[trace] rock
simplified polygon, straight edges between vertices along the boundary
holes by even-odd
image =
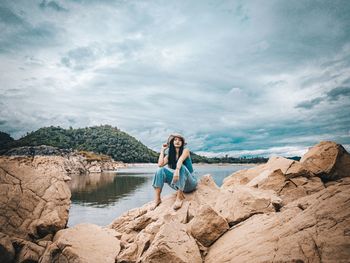
[[[189,230],[193,237],[195,237],[199,242],[205,246],[209,246],[216,240],[224,233],[230,228],[226,220],[220,215],[209,205],[204,205],[199,208],[199,211],[195,218],[190,222]]]
[[[153,242],[155,236],[158,232],[161,226],[168,223],[177,223],[186,224],[192,220],[197,215],[199,206],[209,204],[214,205],[216,196],[220,191],[211,176],[207,175],[202,177],[198,184],[197,190],[191,193],[185,193],[186,198],[182,206],[179,210],[175,211],[172,208],[173,203],[175,202],[176,194],[170,195],[162,198],[162,203],[153,211],[149,210],[153,202],[147,203],[142,207],[133,209],[128,211],[112,222],[108,227],[122,233],[121,242],[121,251],[117,258],[118,262],[138,262],[142,256],[149,248]]]
[[[250,187],[242,185],[232,187],[228,190],[223,189],[216,199],[216,204],[214,208],[217,211],[225,218],[230,225],[236,224],[243,220],[244,220],[255,214],[260,213],[264,213],[273,212],[279,209],[281,205],[282,201],[272,190],[263,190]]]
[[[139,232],[133,240],[134,240],[132,243],[124,242],[124,250],[118,255],[117,260],[119,262],[136,262],[143,254],[149,247],[150,245],[153,241],[155,236],[158,232],[160,228],[164,223],[161,219],[157,221],[153,222],[146,227],[146,228]]]
[[[334,142],[328,141],[324,141],[310,148],[308,152],[301,158],[300,162],[308,169],[318,176],[324,181],[328,181],[350,176],[350,157],[349,153],[345,150],[343,146]]]
[[[202,260],[199,249],[194,238],[186,232],[186,228],[185,225],[177,222],[173,222],[162,225],[160,229],[150,247],[140,260],[140,262],[154,262],[152,263],[162,262],[185,263],[185,262],[192,263],[198,263],[202,262]]]
[[[127,166],[122,162],[118,161],[114,161],[111,157],[107,156],[103,156],[103,160],[101,155],[97,155],[92,152],[82,152],[74,151],[71,149],[61,149],[56,147],[45,145],[41,145],[39,146],[26,146],[14,148],[7,151],[2,155],[13,156],[31,157],[38,156],[61,156],[65,158],[65,163],[64,161],[63,166],[67,173],[74,174],[99,173],[105,171],[116,170],[119,168]],[[97,160],[91,161],[89,155],[96,156],[96,158],[101,157],[101,160]]]
[[[278,196],[282,199],[282,206],[286,204],[291,201],[303,196],[308,195],[323,189],[324,185],[319,177],[313,177],[307,178],[302,176],[296,177],[293,176],[289,179],[284,175],[280,169],[270,172],[265,172],[263,177],[259,176],[255,178],[246,185],[256,187],[260,189],[270,190],[274,190]]]
[[[10,238],[6,235],[0,232],[0,256],[1,262],[5,263],[9,263],[13,261],[15,256],[15,251]]]
[[[205,262],[293,262],[348,262],[350,255],[350,178],[336,183],[311,195],[305,196],[291,202],[281,209],[281,212],[255,215],[244,221],[236,225],[217,240],[209,249]]]
[[[108,230],[93,224],[83,223],[67,229],[61,230],[55,236],[52,244],[46,250],[40,261],[41,263],[60,262],[89,262],[93,263],[98,262],[115,262],[115,259],[120,250],[120,241]]]
[[[11,157],[1,156],[0,161],[0,231],[10,236],[15,236],[30,241],[42,238],[49,234],[53,234],[59,230],[65,228],[68,218],[68,212],[70,204],[70,191],[66,183],[70,179],[63,168],[64,158],[60,156],[51,157],[43,156],[35,156],[34,158],[24,157]]]
[[[44,247],[32,242],[18,238],[13,238],[12,237],[14,246],[19,252],[16,256],[16,262],[38,262],[41,256],[44,253],[45,249],[45,245]]]
[[[55,155],[58,156],[64,156],[72,152],[68,149],[61,149],[56,147],[45,145],[41,145],[39,146],[26,146],[13,148],[4,153],[4,155],[11,156],[36,156],[34,155],[49,156]]]
[[[255,167],[249,169],[243,170],[238,171],[229,176],[225,178],[223,184],[220,188],[228,188],[235,185],[246,185],[252,186],[257,184],[262,181],[266,180],[270,175],[279,170],[280,170],[285,179],[288,179],[302,176],[308,178],[314,176],[310,171],[299,162],[294,160],[287,159],[282,157],[271,157],[266,164],[259,165]]]
[[[226,178],[221,188],[224,189],[230,189],[238,185],[244,185],[261,189],[270,190],[274,190],[278,196],[282,199],[282,206],[298,198],[318,191],[324,188],[323,182],[318,178],[302,164],[297,161],[288,159],[281,157],[271,157],[267,163],[247,170],[239,171]]]
[[[65,228],[68,220],[68,212],[70,205],[70,199],[71,193],[66,183],[70,178],[64,168],[65,158],[61,156],[36,156],[32,157],[22,156],[0,156],[0,231],[7,235],[14,247],[16,253],[15,257],[17,262],[37,262],[55,233],[59,230]]]

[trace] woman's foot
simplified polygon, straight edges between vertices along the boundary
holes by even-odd
[[[180,207],[181,209],[181,207],[183,203],[183,199],[181,199],[177,198],[173,206],[173,207],[174,210],[178,210]]]
[[[161,202],[161,200],[155,200],[150,209],[152,211],[156,209],[158,207]]]
[[[174,210],[178,210],[180,207],[181,209],[181,207],[183,203],[184,198],[185,200],[185,196],[183,192],[184,191],[179,191],[181,190],[177,191],[177,197],[175,203],[174,202],[173,208]]]

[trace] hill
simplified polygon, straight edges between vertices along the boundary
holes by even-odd
[[[6,146],[3,151],[16,147],[27,146],[32,146],[47,145],[57,147],[61,149],[69,149],[81,151],[91,151],[96,153],[109,155],[115,160],[122,161],[127,163],[132,162],[157,162],[158,154],[154,151],[150,149],[135,138],[115,127],[108,125],[97,126],[74,129],[72,128],[66,129],[59,127],[50,126],[41,128],[36,131],[29,133],[25,136],[17,140],[7,141]]]
[[[126,163],[142,162],[147,163],[156,163],[158,159],[159,153],[150,149],[137,139],[115,127],[108,125],[95,126],[75,129],[71,128],[67,129],[57,126],[44,127],[27,134],[18,140],[14,140],[9,134],[0,131],[0,154],[3,154],[7,151],[14,148],[26,146],[38,146],[43,145],[52,146],[63,149],[94,152],[98,154],[102,154],[110,156],[117,161],[122,161]],[[254,157],[250,158],[242,157],[215,157],[211,158],[199,155],[191,152],[191,158],[194,163],[263,163],[269,159],[262,157]]]

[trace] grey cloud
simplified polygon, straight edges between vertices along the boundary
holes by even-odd
[[[6,34],[2,37],[0,37],[0,49],[3,53],[12,52],[29,48],[41,48],[45,45],[54,45],[58,43],[56,38],[57,34],[60,30],[55,25],[47,23],[42,23],[36,26],[32,26],[26,22],[22,27],[12,31]]]
[[[55,1],[51,1],[47,2],[46,0],[43,0],[39,5],[40,8],[43,9],[49,8],[56,11],[60,12],[64,11],[65,12],[69,11],[67,9],[62,7]]]
[[[24,24],[24,20],[18,15],[11,10],[9,8],[0,6],[0,21],[7,24],[14,25],[22,25]]]
[[[77,70],[82,70],[87,68],[92,65],[95,60],[96,60],[98,56],[97,51],[90,47],[81,47],[73,49],[67,52],[66,56],[62,57],[61,59],[61,63],[67,67]]]
[[[336,1],[331,4],[326,1],[269,1],[263,4],[258,1],[101,1],[94,0],[40,1],[22,1],[18,0],[0,4],[9,15],[1,23],[6,26],[6,31],[0,36],[1,68],[10,69],[0,88],[0,103],[6,106],[0,114],[0,119],[8,121],[0,127],[7,131],[14,130],[16,136],[43,126],[54,125],[82,127],[97,124],[109,124],[122,128],[149,146],[159,148],[162,138],[174,130],[185,133],[193,150],[216,151],[271,149],[292,145],[310,146],[321,138],[338,140],[350,144],[349,137],[339,137],[347,133],[350,121],[346,114],[350,109],[349,102],[340,99],[349,97],[346,87],[349,87],[349,53],[350,37],[346,30],[350,27],[349,19],[350,5],[347,1]],[[62,7],[70,12],[57,12]],[[325,103],[337,100],[342,103]],[[26,90],[22,97],[20,90]]]
[[[312,108],[320,103],[325,99],[321,97],[319,97],[308,101],[306,101],[301,102],[295,106],[297,107],[295,108],[313,109]]]
[[[341,87],[337,87],[328,92],[327,93],[327,97],[330,101],[334,101],[339,99],[341,97],[346,97],[350,96],[350,87],[346,86],[339,86]]]

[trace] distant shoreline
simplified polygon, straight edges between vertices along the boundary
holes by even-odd
[[[193,163],[193,165],[205,165],[209,166],[213,165],[222,166],[255,166],[264,163]],[[157,164],[155,163],[125,163],[126,168],[127,167],[144,166],[157,166]]]

